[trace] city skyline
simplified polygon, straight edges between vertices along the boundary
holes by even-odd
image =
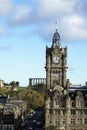
[[[67,46],[68,50],[67,58],[68,71],[67,78],[71,80],[69,81],[74,84],[80,84],[84,85],[87,80],[87,68],[86,70],[87,64],[87,50],[86,52],[87,44],[87,19],[86,14],[87,10],[86,8],[87,4],[86,0],[80,1],[82,0],[66,0],[68,1],[60,0],[41,0],[30,0],[32,1],[26,0],[0,0],[0,57],[1,61],[0,68],[0,79],[1,79],[8,83],[14,80],[19,81],[21,86],[27,86],[29,81],[29,78],[45,77],[45,62],[46,64],[45,57],[46,45],[50,47],[52,44],[52,38],[55,31],[57,28],[61,38],[61,44],[63,47]],[[57,20],[57,24],[55,23]]]

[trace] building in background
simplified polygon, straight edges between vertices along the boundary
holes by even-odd
[[[36,86],[40,84],[46,85],[46,78],[29,78],[29,86],[35,86],[36,84]]]
[[[66,76],[67,72],[67,47],[63,48],[61,45],[61,41],[59,33],[58,34],[57,29],[53,36],[52,42],[52,46],[49,48],[50,47],[46,47],[46,93],[47,93],[45,97],[45,129],[48,130],[70,130],[87,130],[87,82],[85,86],[77,85],[79,86],[73,85],[71,87],[71,84],[69,80]]]
[[[27,103],[25,101],[21,100],[16,100],[13,98],[11,98],[7,96],[0,96],[0,130],[15,130],[16,127],[20,126],[21,123],[24,119],[27,114]]]
[[[18,88],[20,84],[18,81],[13,81],[9,83],[7,83],[3,80],[0,79],[0,86],[1,90],[3,88],[8,88],[12,90],[13,91],[17,91]]]

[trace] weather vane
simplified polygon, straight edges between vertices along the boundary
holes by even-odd
[[[57,32],[57,19],[55,22],[55,28]]]

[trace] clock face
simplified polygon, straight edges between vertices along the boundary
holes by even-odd
[[[53,59],[54,64],[55,63],[59,63],[59,57],[58,56],[54,56]]]

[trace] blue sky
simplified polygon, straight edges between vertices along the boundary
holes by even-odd
[[[45,68],[44,70],[45,62],[45,51],[46,45],[51,46],[52,42],[52,37],[55,30],[57,28],[61,38],[61,43],[64,48],[67,44],[68,50],[68,58],[67,62],[68,66],[67,78],[70,79],[71,83],[76,84],[80,84],[84,85],[87,80],[87,1],[85,0],[51,0],[0,0],[0,79],[1,79],[8,83],[14,80],[19,81],[21,86],[27,86],[28,84],[28,79],[32,77],[45,77]],[[57,21],[57,24],[54,23]]]

